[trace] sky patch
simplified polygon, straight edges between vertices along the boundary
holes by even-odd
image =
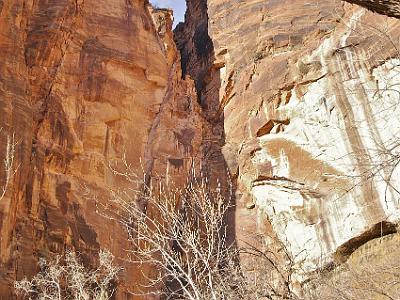
[[[184,22],[184,16],[186,9],[186,1],[184,0],[151,0],[152,4],[157,7],[162,8],[169,8],[173,9],[174,13],[174,27],[180,22]]]

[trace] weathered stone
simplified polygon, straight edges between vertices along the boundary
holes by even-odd
[[[187,173],[199,155],[202,132],[202,120],[193,81],[189,79],[182,79],[179,54],[172,39],[172,23],[171,10],[154,10],[144,1],[94,1],[88,0],[20,1],[1,1],[0,30],[0,128],[2,128],[0,143],[0,160],[5,156],[6,135],[14,134],[17,145],[16,159],[17,173],[5,197],[0,203],[0,299],[11,299],[13,280],[34,274],[37,270],[37,259],[72,248],[82,253],[93,265],[96,252],[101,248],[109,248],[117,257],[117,262],[125,267],[117,294],[117,299],[129,299],[128,289],[133,290],[143,278],[137,267],[126,264],[123,260],[129,247],[125,231],[116,222],[106,219],[97,212],[100,204],[106,203],[108,190],[126,186],[126,182],[114,175],[109,167],[110,163],[119,162],[124,155],[130,166],[140,174],[143,170],[154,178],[162,176],[178,185],[185,183]]]
[[[12,298],[11,281],[35,274],[37,258],[74,248],[90,259],[99,248],[109,248],[125,267],[116,299],[129,299],[127,291],[145,280],[138,268],[123,262],[124,250],[129,247],[123,228],[98,214],[98,205],[107,203],[107,190],[126,187],[127,182],[115,176],[109,167],[110,161],[120,165],[123,155],[134,170],[145,171],[146,183],[160,179],[183,185],[190,169],[198,166],[214,185],[220,184],[235,205],[235,215],[229,213],[230,239],[238,245],[260,244],[260,235],[272,242],[277,237],[295,261],[300,282],[314,271],[354,258],[372,239],[393,233],[400,218],[398,146],[400,115],[398,100],[400,77],[398,45],[400,25],[397,19],[375,14],[363,8],[340,1],[274,0],[231,1],[227,0],[189,0],[185,23],[178,26],[173,35],[171,10],[153,9],[147,1],[59,0],[44,1],[0,0],[0,148],[0,161],[4,160],[8,135],[15,135],[17,146],[15,165],[19,168],[0,205],[0,298]],[[383,14],[398,17],[397,1],[348,0]]]
[[[357,6],[352,6],[339,1],[312,2],[300,0],[292,1],[272,1],[258,0],[242,2],[222,0],[208,0],[209,33],[214,45],[215,62],[223,68],[218,70],[221,83],[219,102],[224,111],[225,157],[238,162],[230,172],[238,172],[238,192],[252,195],[258,208],[271,221],[274,232],[293,256],[303,274],[330,264],[337,259],[344,260],[361,244],[376,237],[371,230],[383,222],[398,223],[400,216],[398,185],[399,169],[388,156],[396,157],[399,122],[398,102],[399,78],[397,43],[391,44],[391,40],[397,41],[400,34],[400,26],[397,20],[375,14]]]

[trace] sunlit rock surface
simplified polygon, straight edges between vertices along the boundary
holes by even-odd
[[[350,263],[376,237],[393,233],[400,218],[399,201],[400,69],[399,50],[400,24],[397,19],[375,14],[359,6],[337,1],[275,0],[189,0],[185,24],[179,25],[173,37],[171,10],[152,9],[145,0],[58,0],[44,1],[0,0],[0,161],[4,159],[7,136],[15,135],[17,172],[0,207],[0,298],[10,299],[12,282],[37,272],[37,259],[73,248],[81,252],[86,262],[94,264],[93,258],[100,247],[110,249],[125,268],[120,280],[116,299],[130,299],[127,290],[139,285],[150,271],[123,262],[129,247],[123,228],[99,215],[98,206],[107,202],[107,193],[110,189],[126,187],[127,182],[111,173],[110,162],[120,167],[123,156],[133,170],[145,173],[145,181],[160,178],[183,185],[192,166],[200,165],[203,173],[235,197],[235,216],[229,215],[230,238],[240,246],[262,236],[270,243],[277,237],[288,252],[293,258],[300,281],[312,271],[349,259]],[[349,1],[367,6],[374,1]]]
[[[212,0],[208,2],[209,14],[209,32],[215,47],[216,64],[223,67],[219,70],[221,81],[219,101],[224,110],[225,144],[223,151],[233,174],[238,175],[238,186],[242,196],[238,203],[254,201],[258,212],[259,231],[266,236],[276,234],[295,260],[300,273],[306,273],[334,262],[342,262],[358,247],[370,239],[393,232],[400,216],[399,191],[400,170],[397,163],[400,149],[398,142],[400,126],[399,94],[400,72],[397,47],[400,29],[398,20],[372,13],[358,6],[338,1],[313,2],[300,0],[290,1],[272,1],[257,0],[241,2]],[[274,232],[262,230],[265,218],[270,221]],[[249,236],[255,232],[247,231]],[[247,216],[241,216],[238,222]]]
[[[193,81],[182,79],[179,55],[172,40],[172,23],[171,10],[154,10],[143,0],[132,1],[116,0],[110,1],[74,0],[32,1],[6,0],[0,2],[0,124],[1,129],[0,160],[4,160],[7,135],[14,136],[17,143],[15,166],[19,168],[6,196],[0,203],[0,299],[11,299],[13,281],[37,272],[38,257],[48,257],[72,248],[82,253],[85,263],[93,263],[99,248],[108,248],[117,256],[117,263],[124,267],[116,299],[128,299],[127,289],[133,292],[143,278],[137,267],[124,261],[129,245],[124,228],[100,215],[98,209],[101,203],[106,203],[108,190],[126,187],[126,182],[112,173],[109,164],[119,165],[123,156],[133,171],[163,177],[178,184],[185,183],[187,173],[197,156],[201,138],[202,124]]]

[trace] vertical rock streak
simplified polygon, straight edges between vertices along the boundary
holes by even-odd
[[[398,222],[399,209],[396,179],[400,170],[387,168],[385,149],[397,139],[393,133],[389,133],[384,123],[398,128],[397,109],[390,114],[383,108],[379,110],[377,102],[386,107],[396,99],[395,92],[382,92],[381,87],[385,81],[392,88],[398,77],[386,67],[396,63],[390,59],[398,56],[397,48],[390,40],[399,36],[399,26],[395,21],[339,1],[315,4],[300,0],[292,1],[254,1],[236,3],[222,0],[210,0],[208,4],[210,36],[215,46],[216,60],[221,67],[221,92],[219,98],[223,102],[225,138],[224,154],[228,163],[238,175],[239,194],[245,202],[255,201],[260,216],[265,215],[254,230],[265,236],[276,234],[298,263],[297,268],[303,274],[337,261],[342,262],[361,244],[377,236],[376,225],[387,221]],[[273,232],[265,231],[264,222],[266,218],[272,223]],[[382,229],[381,234],[394,232],[390,229]],[[254,217],[249,213],[240,220]],[[378,24],[388,22],[384,28]],[[385,103],[380,94],[385,94]]]
[[[193,81],[182,79],[178,53],[172,39],[172,20],[170,10],[152,10],[144,0],[136,1],[115,0],[111,1],[32,1],[1,1],[0,23],[2,58],[0,66],[0,128],[4,129],[0,139],[1,161],[6,152],[2,150],[8,135],[14,133],[17,141],[16,165],[20,167],[0,206],[0,298],[11,299],[13,280],[37,273],[37,258],[51,256],[71,248],[81,252],[86,264],[95,264],[94,258],[100,247],[110,249],[118,259],[123,259],[129,246],[124,228],[97,213],[98,203],[107,204],[109,190],[129,187],[128,183],[114,174],[109,167],[110,162],[120,168],[123,156],[134,171],[141,175],[141,161],[148,167],[145,172],[160,176],[168,169],[169,175],[177,186],[184,184],[193,160],[199,159],[202,121]],[[145,280],[135,266],[127,263],[116,295],[116,299],[126,299],[129,289]]]

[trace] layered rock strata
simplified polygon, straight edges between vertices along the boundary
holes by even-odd
[[[336,262],[342,262],[359,246],[372,238],[394,232],[400,216],[399,204],[398,131],[400,127],[398,106],[399,80],[398,40],[400,33],[400,24],[397,19],[378,15],[340,1],[321,2],[256,0],[241,2],[222,0],[212,0],[208,2],[209,33],[214,45],[215,65],[219,67],[220,82],[219,103],[224,115],[225,143],[223,152],[232,173],[238,177],[238,187],[243,196],[239,203],[254,201],[257,213],[258,230],[267,237],[272,232],[264,223],[267,218],[273,227],[272,235],[277,235],[296,262],[298,271],[304,274]]]
[[[117,299],[130,299],[124,288],[133,290],[142,278],[135,266],[126,265],[123,260],[129,247],[124,230],[118,224],[99,215],[96,211],[100,204],[107,202],[108,190],[126,187],[126,181],[113,174],[110,164],[121,165],[123,156],[132,170],[154,177],[160,176],[179,184],[185,182],[187,172],[200,152],[202,120],[193,81],[182,78],[178,52],[172,40],[172,16],[169,10],[153,10],[145,0],[125,1],[93,1],[89,0],[23,1],[0,1],[0,94],[1,162],[4,158],[7,136],[14,135],[16,143],[15,161],[16,173],[6,195],[0,202],[0,299],[12,299],[12,281],[37,272],[37,260],[71,248],[81,252],[87,264],[93,264],[99,248],[108,248],[117,256],[117,262],[125,267],[117,294]]]

